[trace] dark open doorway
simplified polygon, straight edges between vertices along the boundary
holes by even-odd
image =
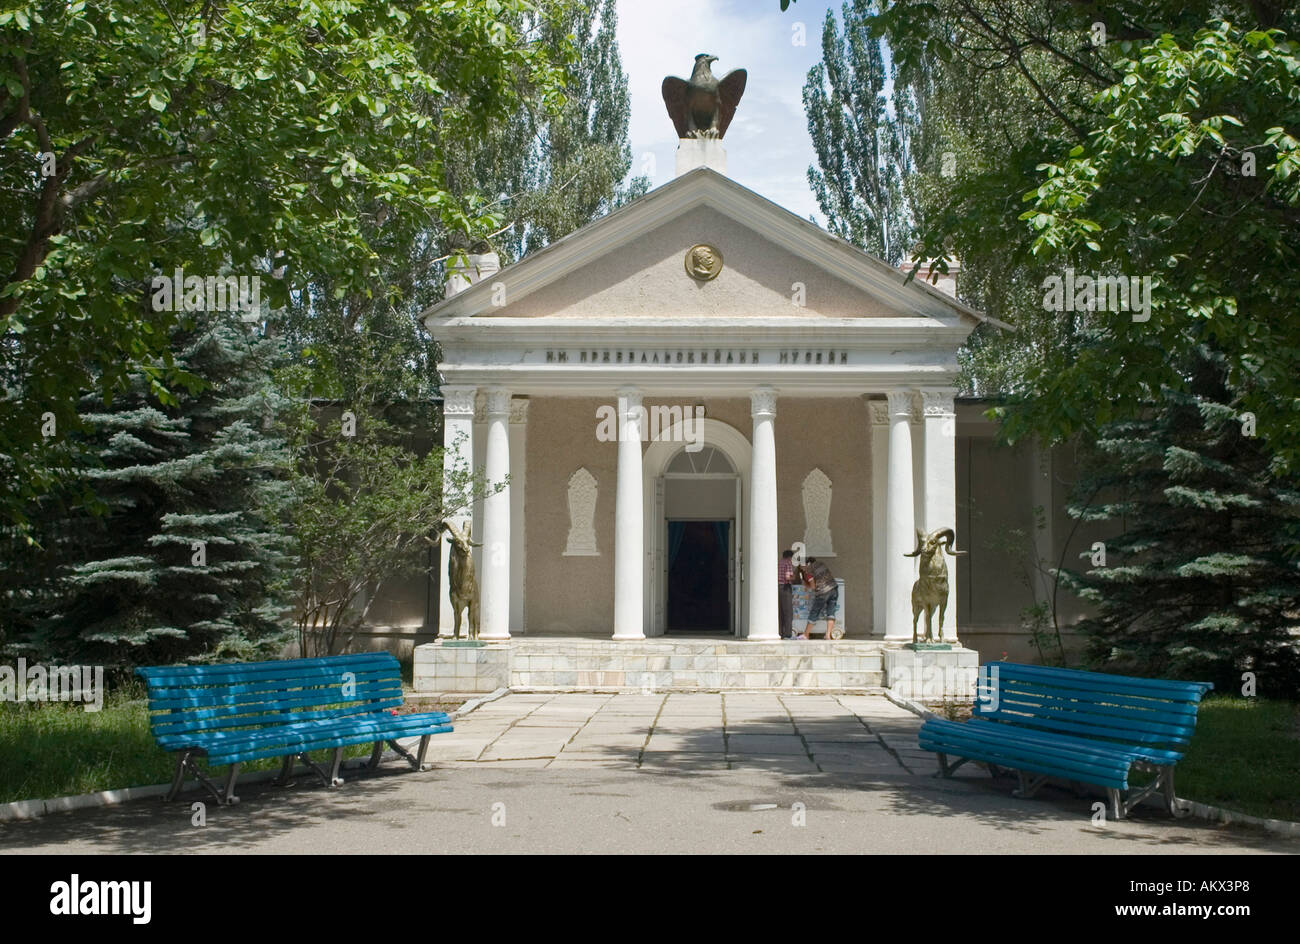
[[[731,521],[670,521],[668,525],[668,559],[667,632],[732,633],[728,578]]]

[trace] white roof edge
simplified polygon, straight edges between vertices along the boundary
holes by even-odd
[[[878,289],[917,293],[931,305],[936,303],[961,316],[1012,331],[1014,327],[969,306],[924,281],[909,278],[906,273],[838,236],[832,234],[756,192],[707,167],[698,167],[653,190],[537,251],[501,269],[491,282],[479,282],[425,309],[418,317],[424,322],[455,319],[487,292],[492,282],[510,282],[530,273],[544,274],[549,265],[563,259],[569,249],[600,237],[602,232],[611,228],[617,229],[643,215],[650,217],[645,227],[628,226],[634,231],[648,231],[661,223],[659,215],[649,212],[666,199],[677,196],[684,208],[704,199],[711,187],[727,187],[787,228],[793,228],[806,239],[816,238],[826,242],[840,255],[844,265],[855,269]],[[830,268],[831,273],[844,278],[869,294],[873,291],[848,273]],[[779,243],[780,239],[765,231],[765,237]],[[716,209],[728,216],[726,205],[718,205]],[[612,249],[621,243],[613,240],[608,248]],[[536,287],[550,281],[543,276]],[[691,190],[699,190],[692,200]]]

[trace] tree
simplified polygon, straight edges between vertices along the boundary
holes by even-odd
[[[921,144],[917,107],[917,88],[894,84],[892,98],[887,91],[886,51],[879,37],[871,35],[865,24],[881,5],[875,0],[850,0],[842,5],[844,32],[840,34],[833,11],[827,11],[822,36],[823,60],[810,70],[802,94],[818,165],[808,169],[808,181],[832,232],[891,263],[899,264],[910,246],[914,215],[905,183],[913,169],[912,146]]]
[[[483,235],[495,221],[449,189],[436,169],[444,156],[439,141],[476,135],[517,110],[521,75],[532,106],[546,112],[560,101],[561,76],[546,48],[512,26],[526,13],[545,18],[547,9],[521,0],[420,0],[399,4],[255,0],[233,4],[123,0],[110,4],[32,0],[0,11],[0,179],[0,388],[0,517],[20,530],[28,525],[24,507],[76,463],[67,440],[46,442],[47,412],[65,433],[73,427],[82,390],[95,389],[103,398],[123,389],[133,371],[143,371],[164,404],[178,378],[166,346],[176,315],[147,305],[150,278],[180,269],[191,275],[263,274],[272,309],[314,281],[327,281],[332,297],[367,296],[383,254],[433,228]],[[437,135],[428,108],[411,108],[413,99],[438,103]]]
[[[292,535],[302,565],[297,573],[295,609],[299,651],[303,656],[328,655],[345,650],[366,620],[378,586],[385,581],[429,572],[427,549],[439,542],[441,522],[468,507],[474,499],[499,491],[504,482],[488,488],[482,474],[466,469],[449,469],[444,477],[442,449],[430,442],[439,431],[431,402],[393,402],[381,366],[365,366],[354,375],[362,381],[346,404],[323,404],[306,396],[307,371],[291,372],[281,381],[290,386],[299,383],[295,409],[286,415],[291,457],[286,469],[294,492]]]
[[[1230,380],[1258,419],[1260,434],[1283,472],[1300,461],[1300,326],[1286,314],[1300,301],[1291,282],[1275,275],[1293,266],[1300,198],[1300,105],[1289,92],[1300,66],[1290,37],[1300,25],[1300,10],[1277,2],[1194,4],[1131,0],[1107,5],[977,0],[904,1],[861,16],[861,27],[887,40],[904,85],[923,72],[935,77],[934,105],[950,139],[956,172],[941,200],[925,207],[919,255],[937,262],[955,252],[978,295],[971,300],[1006,322],[1030,327],[1025,338],[975,338],[987,354],[999,354],[996,377],[1010,386],[1011,400],[998,411],[1007,440],[1035,436],[1052,443],[1091,433],[1110,419],[1137,415],[1160,389],[1179,390],[1184,382],[1175,365],[1199,343],[1211,343],[1225,355]],[[1082,311],[1044,311],[1044,279],[1068,271],[1152,279],[1150,312],[1103,310],[1091,303]],[[1032,355],[1020,359],[1007,348],[1027,341]]]
[[[276,656],[286,640],[283,621],[292,564],[281,520],[291,498],[281,472],[288,457],[272,430],[279,404],[268,382],[274,345],[227,313],[205,313],[184,320],[171,335],[175,366],[195,380],[193,392],[176,391],[171,404],[160,404],[144,371],[128,375],[128,388],[106,408],[94,393],[82,396],[78,453],[83,462],[66,495],[46,495],[24,574],[37,585],[9,598],[12,614],[25,629],[19,647],[44,659],[101,663],[116,667],[180,661]],[[73,503],[78,483],[95,496],[96,508]]]
[[[1244,397],[1227,383],[1227,358],[1202,345],[1182,367],[1187,382],[1169,391],[1140,417],[1106,424],[1077,485],[1079,497],[1067,509],[1078,520],[1109,523],[1123,529],[1105,541],[1105,565],[1064,571],[1063,583],[1096,606],[1096,613],[1075,625],[1088,639],[1087,656],[1095,667],[1116,672],[1213,681],[1220,691],[1239,691],[1245,671],[1255,673],[1259,693],[1295,698],[1300,694],[1300,572],[1293,559],[1300,542],[1300,491],[1271,475],[1269,454],[1241,417]]]

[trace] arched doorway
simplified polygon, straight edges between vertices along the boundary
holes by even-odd
[[[684,447],[668,464],[663,476],[663,498],[665,539],[662,569],[666,634],[734,634],[736,589],[736,526],[739,519],[739,479],[727,455],[712,445],[692,452]]]
[[[676,427],[665,431],[647,447],[643,462],[646,491],[646,614],[644,630],[647,636],[661,636],[668,632],[685,635],[743,635],[745,620],[744,513],[751,453],[750,443],[738,430],[717,420],[704,419],[702,434],[693,429],[695,441],[689,444]]]

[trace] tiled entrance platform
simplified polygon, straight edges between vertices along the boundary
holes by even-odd
[[[598,767],[665,773],[737,770],[762,770],[783,773],[841,773],[874,780],[931,773],[935,768],[935,755],[921,750],[915,740],[921,719],[878,695],[714,692],[645,694],[636,693],[515,693],[482,706],[456,721],[454,732],[433,737],[428,749],[427,760],[441,767],[466,765],[591,770]]]
[[[446,640],[419,646],[414,651],[414,687],[417,692],[483,693],[506,687],[517,691],[642,691],[646,692],[750,690],[864,692],[888,687],[908,697],[929,699],[972,696],[978,654],[966,649],[921,654],[876,640],[827,640],[756,642],[721,638],[699,639],[672,637],[630,641],[578,637],[536,636],[471,646]]]

